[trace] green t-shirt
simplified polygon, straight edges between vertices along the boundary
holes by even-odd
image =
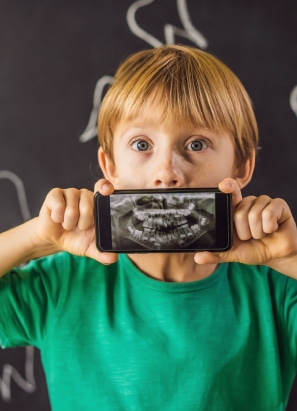
[[[34,345],[40,349],[53,411],[193,411],[269,411],[284,410],[296,371],[297,295],[297,282],[267,268],[250,266],[233,263],[220,265],[212,275],[204,280],[187,283],[169,283],[157,281],[142,274],[125,255],[120,255],[118,262],[110,266],[104,266],[93,260],[62,253],[31,262],[20,270],[15,270],[0,279],[0,341],[3,347],[22,345]]]

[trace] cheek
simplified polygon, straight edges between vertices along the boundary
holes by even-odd
[[[126,166],[120,167],[118,170],[118,175],[115,188],[118,189],[140,189],[145,187],[146,186],[145,173],[134,165],[130,163],[130,164],[127,162]]]
[[[212,178],[216,184],[216,185],[220,183],[223,179],[228,178],[233,178],[234,176],[233,164],[228,164],[228,160],[226,158],[226,162],[225,164],[217,165],[212,169]]]
[[[222,165],[220,161],[210,161],[205,164],[201,164],[193,169],[191,171],[192,178],[191,179],[191,184],[195,187],[207,188],[208,187],[217,187],[220,182],[224,179],[228,177],[232,177],[233,175],[232,167],[226,163]]]

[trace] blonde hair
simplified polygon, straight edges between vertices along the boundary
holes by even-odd
[[[182,45],[170,45],[141,51],[132,55],[121,64],[115,75],[114,81],[103,100],[100,108],[98,120],[98,128],[99,142],[108,156],[113,160],[113,137],[115,128],[119,122],[128,121],[136,117],[145,105],[145,110],[157,107],[164,121],[172,119],[200,128],[206,128],[215,131],[227,133],[233,140],[237,165],[243,164],[257,147],[258,143],[258,129],[250,98],[237,76],[223,63],[213,55],[195,48]]]

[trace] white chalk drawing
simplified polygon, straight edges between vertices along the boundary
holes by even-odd
[[[187,5],[187,0],[177,0],[177,11],[183,27],[183,29],[177,27],[171,24],[165,23],[164,28],[165,44],[174,44],[176,35],[187,39],[203,50],[208,47],[208,41],[192,24]],[[79,138],[80,142],[84,143],[96,137],[97,137],[97,120],[98,110],[102,100],[103,91],[105,86],[112,83],[114,77],[108,76],[104,76],[98,80],[94,90],[93,101],[93,106],[87,126]],[[156,0],[138,0],[131,4],[127,11],[126,17],[127,23],[132,33],[139,38],[145,41],[149,45],[153,47],[161,46],[162,42],[139,26],[136,20],[136,12],[140,9],[153,3]]]
[[[290,94],[290,104],[291,108],[297,117],[297,84],[293,89],[291,93]]]
[[[3,401],[7,402],[11,401],[12,394],[11,389],[11,385],[12,379],[16,385],[23,390],[28,393],[33,393],[36,389],[36,384],[34,376],[34,349],[32,346],[24,347],[25,353],[25,377],[22,377],[15,367],[10,364],[4,364],[3,367],[2,376],[0,379],[0,391]]]
[[[179,36],[187,39],[191,41],[199,47],[203,49],[207,48],[208,42],[204,36],[193,26],[188,10],[187,4],[187,0],[177,0],[177,10],[184,29],[181,29],[170,24],[165,24],[164,27],[165,40],[166,44],[175,44],[175,36]],[[137,24],[136,17],[136,12],[141,8],[153,3],[156,0],[138,0],[130,6],[127,12],[127,23],[132,33],[146,42],[153,47],[159,47],[163,43],[144,30]]]
[[[156,48],[162,44],[162,42],[155,38],[155,37],[148,33],[139,26],[136,21],[136,14],[137,10],[150,4],[154,2],[156,0],[139,0],[131,4],[131,5],[128,10],[127,13],[126,17],[128,25],[132,33],[136,35],[136,37],[142,39],[151,46]]]
[[[31,217],[28,206],[24,185],[21,179],[14,173],[8,170],[0,170],[0,180],[2,179],[6,179],[12,182],[15,186],[16,190],[20,208],[23,220],[25,221],[30,219]]]
[[[79,137],[79,141],[83,143],[88,141],[96,136],[97,136],[97,128],[96,126],[97,122],[97,118],[99,106],[102,100],[103,91],[105,87],[113,82],[113,77],[109,76],[104,76],[98,80],[96,84],[93,99],[93,108],[90,115],[89,121],[85,130]]]
[[[34,349],[32,346],[24,347],[25,353],[25,375],[23,378],[14,366],[10,364],[4,364],[2,368],[2,376],[0,376],[0,395],[5,402],[10,402],[12,397],[11,386],[12,380],[21,389],[28,393],[33,393],[36,389],[36,384],[34,376]],[[24,185],[21,179],[14,173],[8,170],[0,170],[0,179],[8,179],[15,187],[20,208],[23,220],[25,221],[30,219],[31,217],[29,209]]]

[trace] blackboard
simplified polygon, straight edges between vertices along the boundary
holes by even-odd
[[[247,88],[253,100],[259,125],[262,150],[259,155],[254,179],[245,193],[263,194],[285,198],[297,218],[296,162],[297,144],[297,1],[225,0],[33,0],[0,0],[0,231],[5,230],[37,214],[47,192],[53,187],[81,187],[92,188],[100,173],[97,165],[95,129],[97,109],[103,92],[119,63],[132,52],[164,43],[181,43],[195,45],[213,53],[224,61],[235,71]],[[35,410],[49,411],[47,390],[38,352],[31,347],[0,351],[0,409],[4,411]],[[290,411],[297,409],[297,398],[292,394],[288,407]]]

